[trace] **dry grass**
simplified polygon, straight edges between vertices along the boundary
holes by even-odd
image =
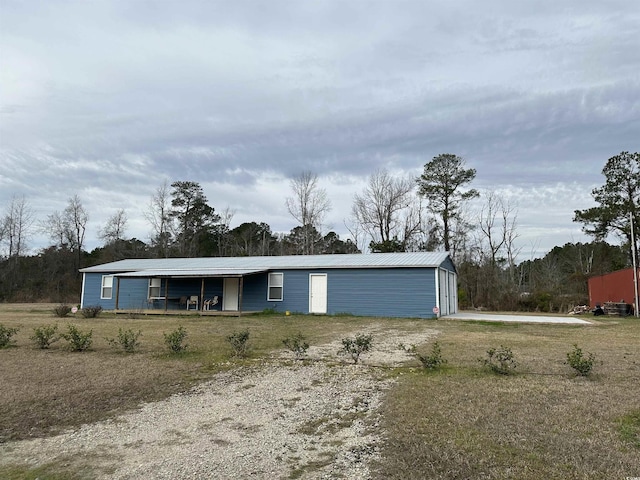
[[[517,479],[606,479],[640,475],[640,424],[632,423],[640,411],[640,320],[621,319],[617,321],[606,320],[592,326],[490,324],[483,322],[434,322],[433,326],[442,332],[438,339],[444,356],[449,362],[444,369],[431,373],[420,369],[401,376],[401,380],[388,396],[385,407],[383,427],[387,439],[378,471],[378,478],[412,478],[449,479],[454,478]],[[486,357],[486,349],[502,345],[511,347],[519,364],[516,376],[501,376],[488,372],[476,359]],[[576,377],[566,362],[566,354],[576,342],[586,351],[596,353],[597,361],[590,378]],[[625,436],[624,425],[631,434]]]
[[[482,322],[428,321],[428,327],[441,331],[437,339],[448,364],[441,370],[431,373],[419,367],[397,369],[399,381],[387,396],[381,429],[386,440],[376,474],[377,478],[600,479],[640,475],[640,321],[632,319],[604,320],[592,326],[498,324]],[[320,345],[381,324],[381,319],[344,317],[284,316],[227,317],[155,316],[132,318],[103,314],[97,319],[71,318],[58,320],[51,314],[52,305],[0,305],[0,322],[8,327],[21,326],[15,346],[0,350],[0,441],[49,435],[61,429],[96,421],[185,389],[218,371],[245,362],[254,362],[283,347],[282,339],[301,331],[312,345]],[[34,327],[57,322],[63,330],[69,322],[93,331],[93,350],[83,353],[67,352],[61,340],[50,350],[38,350],[30,339]],[[516,376],[496,376],[478,363],[489,347],[510,346],[519,364]],[[574,342],[598,358],[591,378],[576,377],[564,361]],[[116,337],[119,327],[142,331],[140,353],[131,354],[117,353],[104,339]],[[225,336],[248,327],[252,349],[247,360],[233,360]],[[189,332],[187,354],[169,355],[162,336],[181,325]],[[392,329],[411,331],[417,321],[388,319],[382,321]],[[15,471],[15,478],[47,478],[34,471]],[[431,345],[421,345],[418,351],[428,354]]]
[[[312,345],[322,344],[353,333],[380,320],[343,317],[332,318],[331,328],[327,328],[327,317],[270,315],[245,317],[141,316],[134,318],[103,313],[96,319],[86,319],[78,315],[60,319],[51,313],[55,305],[0,304],[0,323],[8,327],[20,327],[14,346],[0,350],[0,443],[8,440],[38,437],[52,434],[62,429],[100,420],[137,406],[142,402],[158,400],[187,389],[218,371],[246,362],[258,361],[275,350],[284,348],[281,340],[300,331]],[[93,330],[93,346],[88,352],[68,352],[64,339],[54,343],[50,350],[39,350],[30,338],[34,328],[58,322],[60,331],[66,331],[68,322],[76,325],[83,331]],[[119,328],[142,331],[140,352],[131,354],[120,353],[107,343],[106,338],[116,338]],[[248,359],[231,359],[232,351],[226,338],[229,334],[247,328],[250,332]],[[188,331],[186,353],[170,354],[162,333],[169,333],[181,325]],[[393,321],[395,328],[410,328],[411,321]]]

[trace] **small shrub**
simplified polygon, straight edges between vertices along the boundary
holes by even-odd
[[[589,352],[586,358],[583,353],[581,348],[579,348],[577,344],[574,344],[574,349],[567,353],[567,364],[571,366],[580,376],[589,376],[593,367],[595,360],[595,354]]]
[[[34,328],[34,334],[30,337],[36,344],[40,349],[48,349],[51,345],[53,343],[59,340],[59,335],[57,335],[58,329],[58,324],[51,324]]]
[[[134,353],[137,348],[140,344],[137,339],[142,335],[141,331],[135,332],[131,329],[125,330],[119,327],[118,336],[115,338],[106,338],[106,341],[113,347],[117,349],[122,349],[126,353]]]
[[[441,347],[437,341],[433,344],[431,353],[427,356],[417,355],[424,368],[432,370],[437,369],[448,361],[442,358]]]
[[[247,354],[249,347],[248,342],[250,334],[248,330],[246,329],[241,331],[237,331],[226,337],[226,339],[232,347],[234,357],[243,357]]]
[[[488,367],[495,373],[503,375],[508,375],[512,373],[518,365],[510,348],[501,345],[499,348],[490,348],[487,352],[488,358],[478,360]]]
[[[342,339],[343,348],[337,354],[349,354],[356,365],[357,364],[361,354],[369,351],[372,346],[372,335],[360,334],[353,338],[346,338]]]
[[[72,308],[68,305],[64,304],[60,304],[53,308],[53,312],[56,317],[63,318],[65,317],[71,312]]]
[[[84,318],[95,318],[101,313],[102,309],[102,307],[98,305],[94,306],[88,306],[81,309],[81,313]]]
[[[76,326],[72,324],[68,324],[68,333],[64,333],[59,335],[69,343],[69,347],[71,351],[79,352],[88,350],[92,344],[92,335],[93,331],[83,332]]]
[[[19,330],[19,328],[13,327],[6,327],[2,324],[0,324],[0,349],[9,346],[12,342],[12,338]]]
[[[288,337],[283,340],[283,344],[291,351],[295,354],[296,358],[300,358],[305,355],[308,348],[309,348],[309,344],[304,337],[300,332],[295,335],[291,337]]]
[[[163,333],[164,338],[167,345],[172,352],[177,353],[182,352],[186,350],[187,346],[184,342],[188,334],[187,333],[183,326],[179,326],[179,328],[168,334],[167,333]]]

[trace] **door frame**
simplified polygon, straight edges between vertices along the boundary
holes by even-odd
[[[224,311],[239,311],[240,285],[240,279],[235,277],[224,277],[223,280],[223,285],[222,304],[221,309]],[[232,281],[235,286],[235,295],[231,295],[228,291],[228,284],[232,284]]]
[[[309,313],[314,314],[327,314],[328,298],[328,275],[325,273],[313,273],[309,275]],[[314,311],[313,306],[313,293],[314,277],[317,279],[324,279],[324,306],[323,311]]]

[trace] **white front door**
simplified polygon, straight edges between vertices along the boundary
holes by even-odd
[[[239,278],[224,278],[223,285],[222,310],[231,311],[238,311],[239,286]]]
[[[327,274],[310,274],[310,286],[309,290],[310,294],[309,303],[309,309],[310,313],[324,314],[327,313]]]
[[[449,272],[449,314],[457,313],[457,283],[456,274],[452,272]]]
[[[448,275],[447,271],[443,269],[438,269],[439,279],[438,286],[439,290],[439,304],[440,310],[438,314],[444,316],[450,314],[449,308],[450,304],[449,303],[449,286]]]

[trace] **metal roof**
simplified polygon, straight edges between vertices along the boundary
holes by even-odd
[[[152,270],[157,271],[179,271],[188,272],[229,269],[236,269],[252,271],[263,271],[277,269],[303,269],[318,268],[322,269],[349,268],[438,267],[449,258],[449,254],[445,252],[411,252],[405,253],[345,254],[317,255],[270,256],[228,257],[172,258],[154,259],[128,259],[80,269],[82,273],[119,272],[139,272]]]

